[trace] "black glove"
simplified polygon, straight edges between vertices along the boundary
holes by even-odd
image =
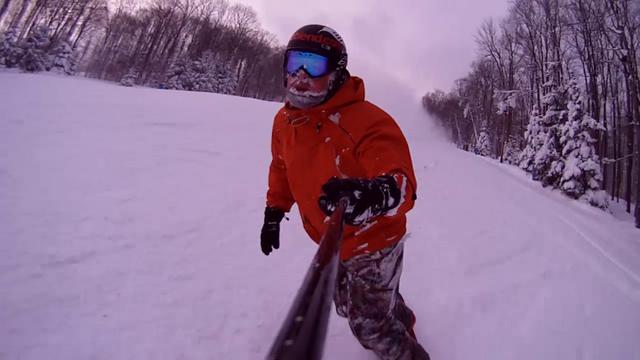
[[[345,212],[345,222],[350,225],[360,225],[372,218],[386,213],[398,205],[400,201],[401,193],[394,178],[388,174],[370,179],[354,178],[340,179],[333,177],[326,182],[322,187],[323,194],[319,199],[319,206],[327,215],[331,215],[336,208],[338,201],[344,196],[349,197],[349,205]]]
[[[265,255],[269,255],[273,249],[279,249],[279,239],[280,223],[284,216],[284,212],[280,209],[269,207],[265,208],[264,224],[261,231],[261,247],[262,251]]]

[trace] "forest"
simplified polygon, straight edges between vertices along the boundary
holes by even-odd
[[[476,33],[477,56],[466,76],[458,80],[450,91],[434,90],[422,98],[424,108],[438,119],[459,147],[507,163],[519,166],[544,185],[559,189],[570,197],[583,200],[597,207],[607,208],[609,201],[625,202],[627,212],[635,214],[636,226],[640,227],[640,76],[638,64],[640,57],[640,2],[628,0],[512,0],[506,18],[486,20]]]
[[[140,6],[136,1],[126,0],[114,4],[105,0],[4,0],[0,6],[0,66],[21,68],[26,71],[52,71],[120,82],[124,85],[138,85],[162,88],[222,93],[277,101],[283,97],[281,66],[282,52],[273,35],[263,29],[258,21],[256,13],[251,7],[222,0],[155,0]]]

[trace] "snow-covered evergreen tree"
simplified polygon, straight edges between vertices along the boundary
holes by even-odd
[[[230,64],[226,63],[227,64],[219,64],[216,69],[216,78],[218,87],[216,92],[223,94],[235,94],[238,84],[235,74]]]
[[[191,63],[191,69],[194,75],[194,88],[189,90],[208,92],[217,92],[218,88],[217,71],[218,62],[214,54],[210,51],[205,51],[201,57]]]
[[[135,85],[136,80],[138,77],[138,73],[134,68],[130,68],[128,72],[123,76],[120,82],[120,84],[124,86],[131,87]]]
[[[17,41],[17,36],[18,32],[16,28],[11,28],[6,31],[0,37],[0,66],[4,66],[10,68],[18,66],[22,57],[23,49],[19,45]]]
[[[519,164],[519,160],[521,155],[521,151],[517,139],[513,137],[509,137],[505,145],[504,154],[504,162],[508,164],[515,165]]]
[[[21,69],[30,72],[34,72],[46,70],[50,70],[51,66],[51,58],[48,54],[49,46],[50,45],[49,30],[46,26],[38,26],[33,29],[29,35],[21,45],[23,52],[19,65]]]
[[[497,112],[500,115],[507,114],[511,111],[517,107],[517,97],[518,91],[510,90],[495,90],[494,95],[494,99],[496,100]]]
[[[71,44],[67,41],[62,41],[54,48],[51,54],[52,61],[52,65],[51,70],[56,72],[69,75],[73,75],[75,71],[76,64]]]
[[[595,206],[602,208],[608,207],[608,199],[606,194],[602,189],[603,178],[599,158],[594,147],[595,140],[592,136],[596,131],[605,129],[584,111],[582,93],[577,83],[574,79],[569,85],[568,92],[569,96],[568,109],[568,120],[561,128],[562,133],[561,142],[563,147],[562,154],[565,160],[565,164],[560,186],[561,190],[570,197],[583,200]]]
[[[542,116],[540,116],[539,109],[535,106],[532,110],[525,134],[525,146],[519,158],[519,167],[532,174],[534,170],[534,161],[536,154],[543,145],[544,129],[541,124]]]
[[[165,85],[168,89],[172,89],[192,91],[198,91],[213,92],[217,89],[216,70],[215,66],[216,64],[215,58],[211,52],[207,51],[201,57],[196,60],[191,60],[185,57],[177,60],[171,65],[166,75],[167,81]]]
[[[191,62],[192,61],[185,57],[176,60],[172,63],[167,72],[166,76],[167,80],[164,85],[167,89],[186,90],[192,90],[193,88],[194,75],[191,70]]]
[[[491,152],[491,141],[490,136],[488,130],[485,128],[481,130],[475,145],[475,153],[482,156],[487,157],[491,157],[492,153]]]
[[[557,74],[558,74],[559,63],[550,63],[546,65],[549,79],[545,85],[548,90],[547,94],[543,97],[543,102],[547,108],[545,115],[541,119],[540,124],[542,128],[542,143],[534,157],[532,174],[534,179],[542,182],[543,186],[549,186],[558,187],[563,170],[564,164],[562,157],[562,147],[560,142],[561,132],[561,126],[567,121],[567,115],[565,95],[565,89],[559,82]]]
[[[235,73],[229,64],[223,64],[218,57],[212,51],[206,51],[197,60],[190,60],[186,58],[177,59],[172,64],[167,71],[165,87],[170,89],[211,92],[227,94],[234,94],[237,87],[237,81]]]

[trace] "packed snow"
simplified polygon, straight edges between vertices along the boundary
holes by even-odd
[[[280,104],[206,93],[127,87],[87,79],[0,72],[0,359],[263,359],[286,314],[317,246],[306,237],[295,210],[282,225],[281,248],[265,258],[259,245],[267,177],[271,123]],[[417,207],[410,213],[401,291],[418,316],[417,336],[434,359],[640,359],[640,232],[616,209],[616,216],[543,188],[518,169],[453,148],[410,96],[365,77],[370,98],[395,116],[410,142],[419,183]],[[352,336],[345,320],[332,313],[325,351],[325,359],[375,359]]]

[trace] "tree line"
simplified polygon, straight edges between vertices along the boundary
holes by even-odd
[[[423,104],[449,131],[453,140],[462,148],[520,166],[545,185],[557,188],[573,198],[581,199],[600,207],[606,207],[608,201],[625,201],[627,213],[635,212],[636,226],[640,227],[640,41],[640,2],[631,0],[512,0],[506,17],[498,21],[491,19],[484,22],[476,35],[477,55],[467,76],[458,80],[449,93],[438,89],[423,96]]]
[[[62,52],[65,57],[66,73],[78,73],[89,77],[120,82],[126,85],[138,85],[185,90],[217,92],[271,100],[281,99],[283,95],[282,82],[282,48],[277,44],[273,35],[262,29],[253,8],[239,4],[231,4],[226,0],[153,0],[141,6],[130,0],[122,0],[114,5],[106,0],[4,0],[0,6],[0,66],[19,67],[27,71],[51,70]]]

